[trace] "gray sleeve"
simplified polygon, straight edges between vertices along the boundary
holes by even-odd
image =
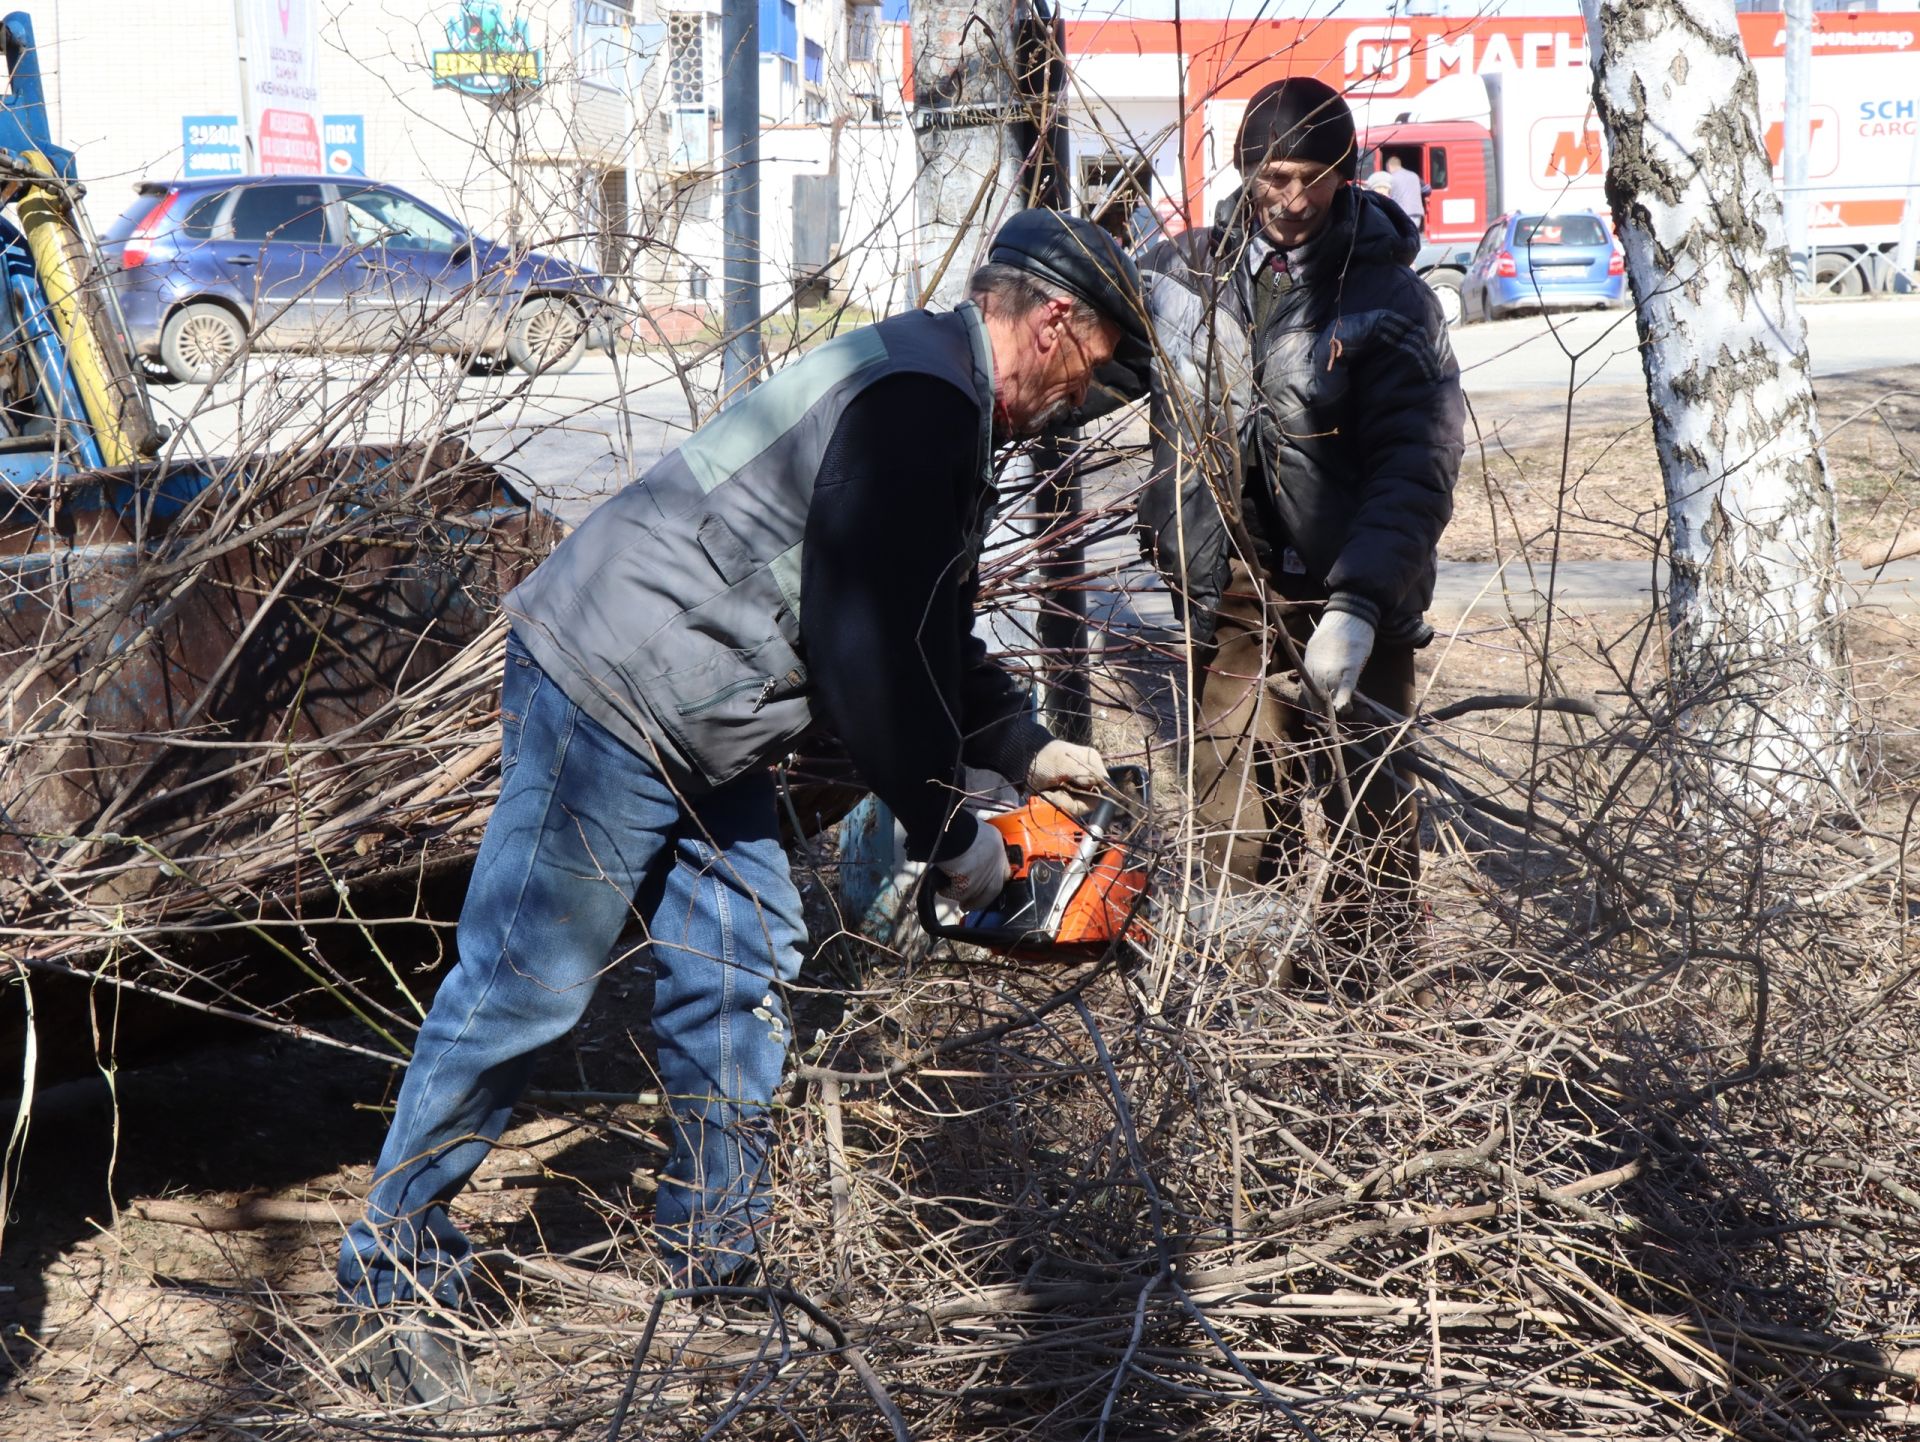
[[[1251,356],[1246,334],[1236,318],[1200,290],[1191,269],[1179,266],[1143,272],[1158,349],[1151,372],[1150,415],[1153,454],[1149,478],[1138,503],[1137,521],[1144,552],[1172,589],[1176,607],[1196,639],[1209,640],[1227,569],[1230,533],[1221,506],[1237,507],[1243,475],[1238,433],[1251,395]]]

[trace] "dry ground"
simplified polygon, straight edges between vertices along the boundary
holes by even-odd
[[[1529,396],[1521,423],[1513,424],[1499,396],[1476,408],[1479,439],[1471,437],[1456,496],[1455,515],[1442,543],[1442,560],[1487,562],[1515,555],[1522,545],[1537,560],[1549,555],[1556,541],[1563,560],[1639,560],[1651,555],[1663,523],[1661,480],[1649,422],[1623,427],[1609,410],[1644,414],[1635,398],[1604,392],[1576,400],[1571,445],[1561,446],[1562,417]],[[1837,492],[1843,553],[1851,559],[1877,558],[1920,518],[1920,365],[1902,370],[1829,378],[1818,383],[1819,412]]]

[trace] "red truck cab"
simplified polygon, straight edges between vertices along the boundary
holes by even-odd
[[[1468,121],[1394,122],[1370,126],[1361,134],[1358,179],[1363,182],[1392,155],[1419,176],[1427,190],[1423,242],[1444,244],[1477,243],[1495,213],[1493,137],[1487,127]]]

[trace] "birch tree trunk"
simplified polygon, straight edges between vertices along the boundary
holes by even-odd
[[[1837,571],[1834,493],[1819,440],[1803,320],[1798,313],[1780,203],[1763,143],[1754,73],[1742,49],[1732,0],[1583,0],[1591,42],[1596,107],[1609,147],[1607,190],[1626,255],[1667,502],[1669,533],[1669,682],[1677,715],[1707,760],[1681,782],[1684,802],[1696,812],[1784,812],[1837,800],[1852,786],[1852,711]]]

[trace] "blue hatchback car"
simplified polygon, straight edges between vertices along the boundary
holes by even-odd
[[[1462,310],[1465,320],[1492,320],[1519,310],[1570,307],[1618,307],[1627,302],[1623,255],[1604,217],[1590,210],[1547,214],[1510,214],[1499,217],[1484,234],[1461,283]]]
[[[589,344],[609,344],[604,278],[547,254],[514,251],[482,239],[420,200],[392,186],[357,179],[252,176],[141,183],[136,201],[102,234],[102,248],[134,350],[156,379],[203,382],[217,374],[244,345],[277,350],[387,352],[403,349],[457,354],[477,364],[507,360],[532,373],[570,370]]]

